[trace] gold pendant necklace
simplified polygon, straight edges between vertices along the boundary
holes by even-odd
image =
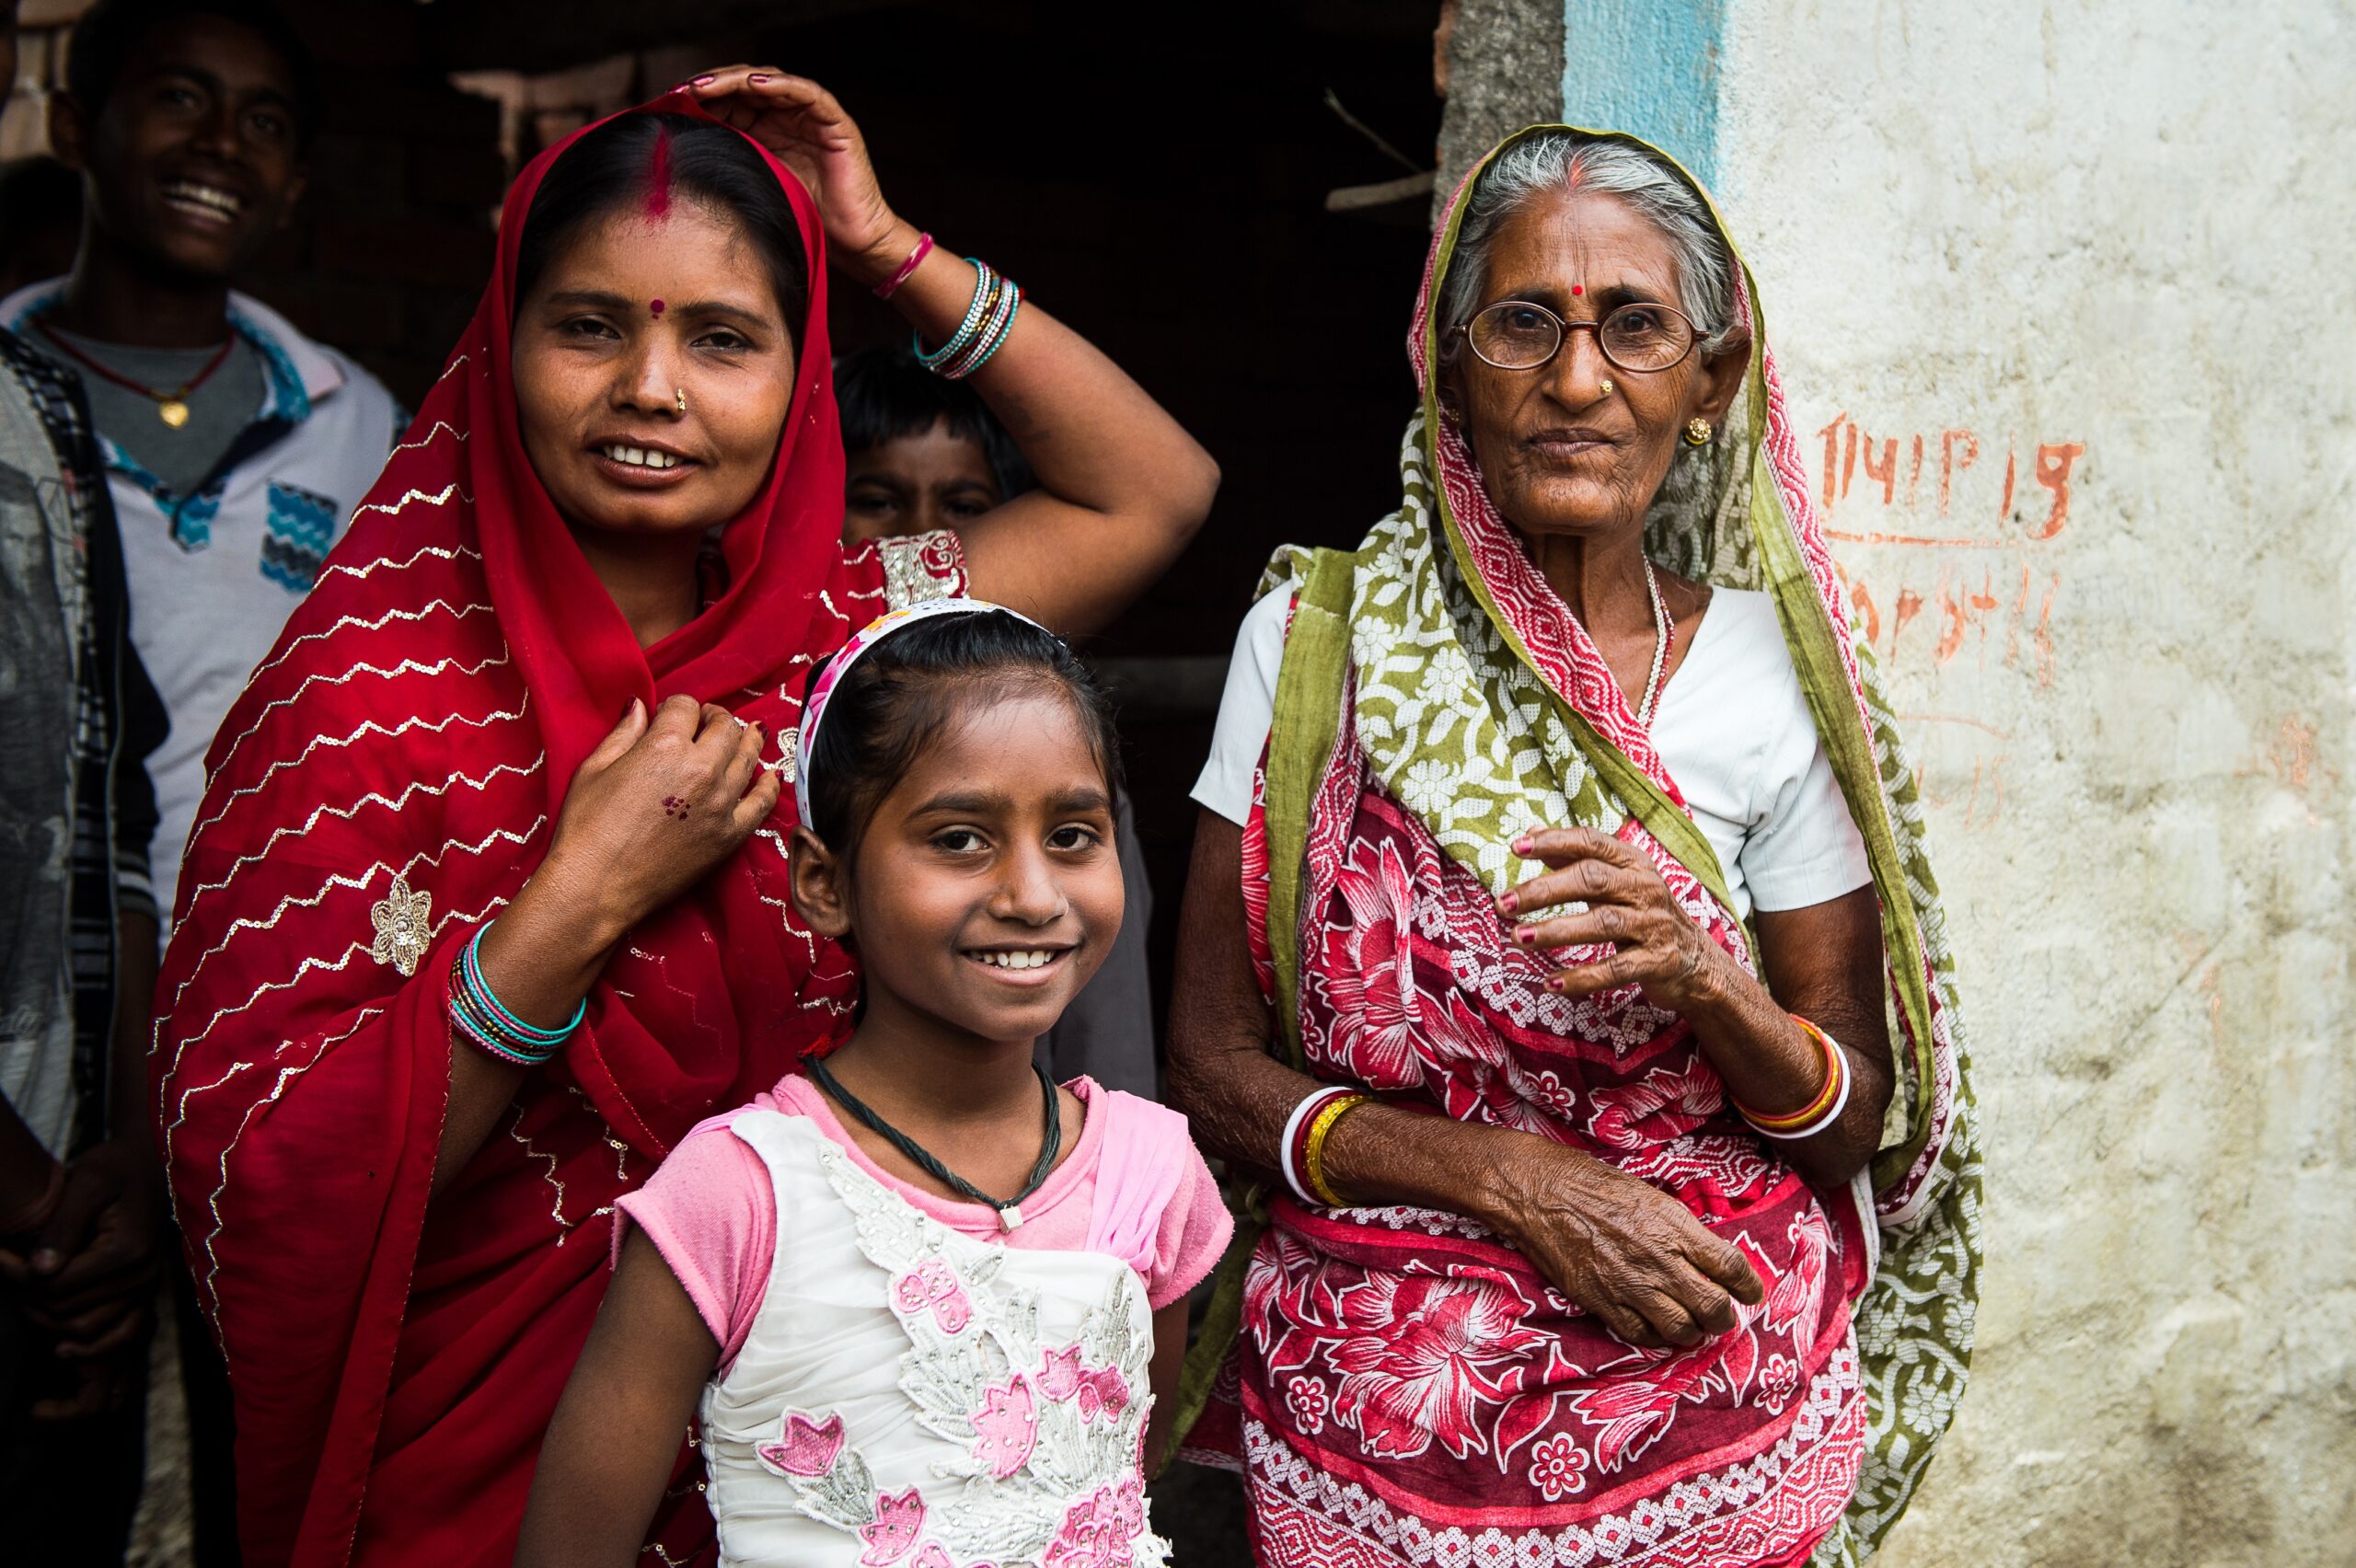
[[[191,412],[186,398],[224,363],[237,338],[234,329],[197,375],[174,391],[165,392],[134,380],[105,365],[43,324],[40,323],[43,335],[79,363],[111,383],[156,399],[158,417],[167,427],[177,430],[188,424]]]

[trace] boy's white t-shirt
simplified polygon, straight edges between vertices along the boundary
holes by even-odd
[[[1834,899],[1871,882],[1870,864],[1814,725],[1769,594],[1716,587],[1683,662],[1664,686],[1650,732],[1655,746],[1725,870],[1737,915],[1805,907]],[[1243,618],[1208,756],[1192,796],[1202,806],[1240,825],[1249,815],[1254,779],[1271,724],[1290,595],[1278,591],[1265,595]]]

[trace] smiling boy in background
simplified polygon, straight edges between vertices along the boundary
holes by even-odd
[[[70,35],[66,89],[51,99],[51,147],[83,181],[82,225],[70,274],[20,289],[0,304],[0,323],[82,381],[121,533],[132,639],[168,715],[168,735],[148,759],[158,820],[151,853],[156,900],[166,928],[173,917],[179,863],[202,795],[204,755],[226,711],[311,584],[407,421],[391,395],[368,373],[228,284],[285,225],[304,185],[305,157],[318,125],[319,97],[312,59],[282,17],[254,0],[99,0]],[[237,1562],[226,1373],[180,1269],[174,1268],[199,1568]]]
[[[394,399],[373,376],[336,352],[308,340],[279,314],[228,286],[287,222],[305,182],[305,156],[318,125],[319,97],[313,61],[283,18],[257,0],[100,0],[72,31],[65,91],[51,99],[52,148],[84,181],[83,229],[72,272],[0,301],[0,321],[83,379],[123,538],[134,641],[169,713],[170,735],[150,761],[160,816],[152,865],[165,923],[174,915],[179,865],[203,790],[203,756],[222,719],[318,572],[406,422]]]

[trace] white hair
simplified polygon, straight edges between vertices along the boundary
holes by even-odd
[[[1471,191],[1459,233],[1456,255],[1443,286],[1439,322],[1445,356],[1458,341],[1455,329],[1470,322],[1486,284],[1489,248],[1507,218],[1540,194],[1574,190],[1613,195],[1649,221],[1667,242],[1675,259],[1682,309],[1694,325],[1699,351],[1706,354],[1723,347],[1735,335],[1735,259],[1702,199],[1675,169],[1657,155],[1623,142],[1591,139],[1565,132],[1546,132],[1521,140],[1493,162]]]

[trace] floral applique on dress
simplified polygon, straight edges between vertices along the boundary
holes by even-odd
[[[791,1492],[791,1511],[854,1539],[860,1568],[1162,1568],[1168,1546],[1149,1529],[1141,1460],[1149,1401],[1138,1389],[1151,1342],[1142,1283],[1126,1267],[1077,1274],[1091,1282],[1077,1299],[1067,1283],[1057,1299],[1068,1333],[1044,1334],[1041,1293],[1015,1277],[1053,1254],[1013,1254],[935,1222],[867,1175],[828,1141],[815,1144],[816,1163],[853,1218],[858,1254],[879,1273],[878,1293],[902,1337],[896,1385],[910,1405],[927,1462],[911,1467],[907,1436],[879,1441],[898,1446],[898,1468],[878,1471],[887,1446],[862,1452],[860,1423],[834,1408],[784,1408],[751,1445],[760,1470]]]
[[[430,895],[423,892],[412,892],[402,874],[395,872],[386,898],[373,905],[370,911],[374,938],[369,953],[376,963],[389,964],[404,976],[413,975],[431,940]]]

